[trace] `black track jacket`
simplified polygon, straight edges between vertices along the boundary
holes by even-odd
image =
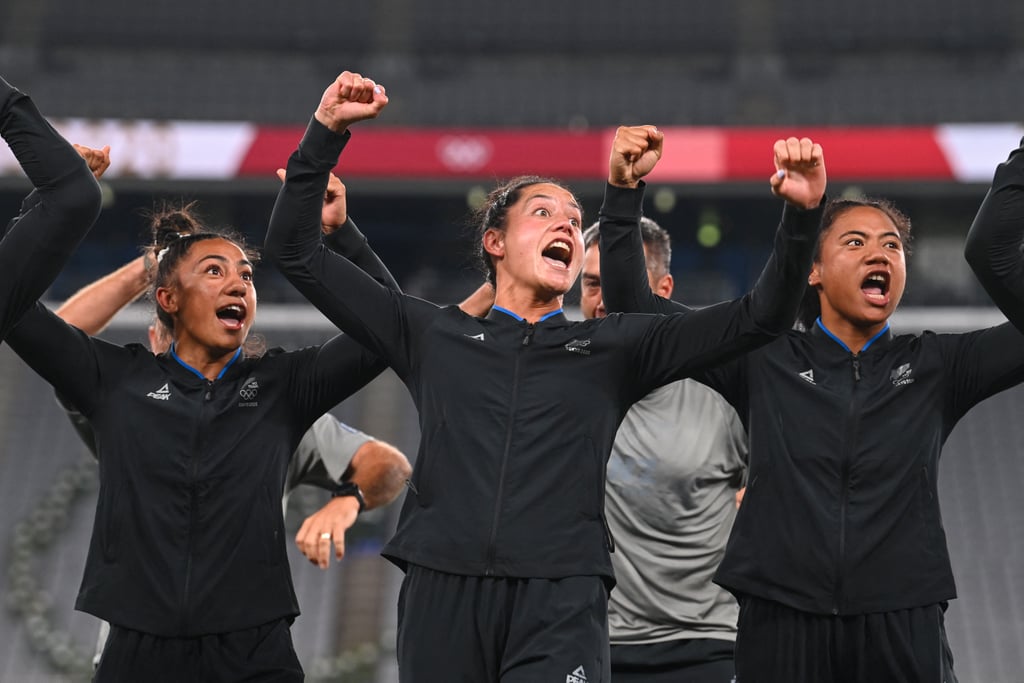
[[[790,214],[776,237],[774,253],[754,291],[743,298],[696,312],[669,316],[615,315],[599,320],[571,323],[559,311],[532,325],[495,308],[486,318],[473,318],[454,306],[444,307],[384,289],[341,258],[321,248],[315,221],[294,222],[294,214],[310,215],[315,198],[301,188],[327,177],[348,137],[335,135],[313,120],[288,165],[288,176],[270,224],[265,253],[326,316],[384,358],[406,384],[419,411],[421,442],[396,534],[383,553],[400,566],[411,563],[459,575],[554,578],[576,575],[600,575],[611,581],[610,542],[603,519],[605,466],[618,425],[631,404],[657,387],[764,343],[791,326],[809,266],[821,214]],[[636,223],[644,190],[608,189],[605,202],[615,220]],[[302,193],[308,197],[305,210],[298,206]]]
[[[940,512],[937,487],[938,461],[943,444],[959,419],[976,403],[1024,380],[1024,337],[1009,324],[965,334],[893,335],[888,328],[856,355],[818,324],[808,332],[792,331],[744,357],[696,377],[728,399],[743,420],[750,437],[748,487],[715,581],[737,594],[749,594],[818,614],[855,614],[888,611],[938,603],[955,597],[955,589]],[[638,225],[601,223],[601,265],[604,302],[609,310],[667,312],[683,307],[650,292]]]
[[[350,337],[340,335],[322,345],[291,352],[274,349],[257,358],[236,357],[215,382],[204,378],[169,352],[156,357],[140,343],[120,346],[89,337],[37,304],[9,335],[10,347],[88,419],[94,431],[100,470],[100,490],[88,556],[76,607],[119,626],[165,637],[187,637],[241,630],[299,614],[286,553],[281,501],[289,460],[302,436],[315,419],[368,383],[386,367]],[[382,282],[393,281],[357,232],[347,235],[355,259],[380,266],[374,273]],[[323,191],[317,195],[317,225]]]

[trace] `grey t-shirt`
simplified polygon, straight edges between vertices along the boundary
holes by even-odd
[[[328,413],[316,420],[303,436],[290,461],[282,502],[283,508],[287,510],[288,496],[300,484],[317,486],[323,488],[330,489],[337,485],[356,453],[362,445],[375,439],[338,420]]]
[[[720,394],[692,380],[682,380],[655,390],[631,408],[618,431],[608,465],[605,512],[617,548],[611,557],[618,582],[608,602],[611,644],[638,644],[697,638],[734,640],[739,609],[733,597],[711,581],[721,559],[736,514],[735,493],[743,485],[748,448],[746,434],[735,411]]]

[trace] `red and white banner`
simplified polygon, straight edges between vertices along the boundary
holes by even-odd
[[[772,145],[776,139],[793,135],[810,137],[823,145],[829,176],[831,180],[989,183],[996,165],[1017,147],[1024,133],[1024,127],[1013,124],[955,124],[938,126],[904,127],[786,128],[665,127],[665,154],[649,180],[670,183],[716,183],[766,180],[772,171]],[[370,123],[356,127],[338,170],[342,178],[413,179],[475,179],[487,181],[527,173],[572,180],[601,180],[607,176],[607,159],[615,129],[611,128],[576,132],[548,129],[478,129],[396,128]],[[219,180],[273,178],[276,168],[283,167],[304,132],[303,126],[262,126],[241,122],[173,122],[71,119],[56,122],[57,128],[70,140],[91,146],[111,145],[113,162],[107,177],[188,180]],[[18,175],[21,170],[5,145],[0,148],[0,175]]]

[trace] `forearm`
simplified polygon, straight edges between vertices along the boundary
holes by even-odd
[[[817,208],[807,210],[796,208],[788,203],[784,205],[783,216],[774,238],[774,248],[758,280],[749,294],[751,317],[760,329],[772,334],[780,334],[792,328],[795,321],[812,263],[825,202],[824,198]]]
[[[659,296],[651,290],[647,272],[645,255],[639,222],[641,217],[645,183],[641,180],[637,188],[624,188],[606,184],[604,200],[599,213],[601,280],[602,295],[605,306],[609,312],[669,313],[681,310],[687,310],[685,306]]]
[[[299,485],[310,485],[329,490],[334,489],[348,471],[353,459],[361,447],[374,440],[370,436],[341,422],[328,412],[318,418],[304,434],[290,461],[286,486],[286,490],[290,491]]]
[[[289,158],[284,183],[279,191],[272,214],[264,247],[264,255],[279,266],[285,274],[301,269],[322,245],[321,236],[321,216],[322,204],[331,172],[350,136],[347,132],[339,135],[330,131],[315,121],[311,121],[298,147]]]
[[[90,335],[97,335],[108,325],[117,313],[144,293],[150,285],[144,257],[140,256],[117,270],[86,286],[74,294],[57,309],[56,313],[59,317]]]
[[[350,217],[341,227],[324,236],[323,241],[328,248],[335,253],[346,258],[360,269],[382,285],[390,289],[401,291],[397,282],[384,264],[370,246],[367,240]]]
[[[991,188],[982,203],[969,231],[965,244],[965,257],[979,281],[993,301],[1017,328],[1024,331],[1024,256],[1021,252],[1022,235],[1024,231],[1024,145],[1011,153],[1008,160],[997,167]]]
[[[83,158],[49,123],[37,109],[31,99],[0,78],[0,132],[36,190],[38,202],[49,204],[51,209],[79,218],[94,220],[100,209],[100,193],[98,184]],[[88,229],[80,229],[82,235]]]
[[[35,202],[11,227],[0,243],[0,303],[0,337],[43,293],[56,277],[77,245],[96,219],[100,208],[100,191],[95,179],[82,157],[44,119],[29,98],[0,78],[0,132],[35,188]]]
[[[644,339],[634,364],[648,381],[641,384],[649,389],[721,364],[768,342],[792,328],[812,261],[822,209],[800,210],[787,204],[775,238],[774,249],[758,281],[748,294],[738,299],[706,307],[686,314],[667,316],[650,322],[651,332]]]
[[[349,135],[336,135],[313,120],[298,148],[289,158],[286,178],[276,200],[263,253],[308,300],[341,329],[375,352],[385,355],[401,336],[396,314],[399,294],[384,287],[346,259],[325,249],[321,239],[321,205],[329,175]]]
[[[394,500],[403,490],[407,479],[411,476],[411,467],[406,457],[398,450],[384,442],[370,441],[359,449],[344,477],[346,481],[351,481],[358,486],[363,495],[367,510],[385,505]]]

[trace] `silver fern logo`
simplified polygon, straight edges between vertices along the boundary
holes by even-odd
[[[911,365],[909,364],[904,364],[892,370],[891,375],[892,384],[895,386],[902,386],[910,384],[914,382],[916,378],[910,377],[913,371]]]
[[[591,354],[589,347],[591,343],[591,339],[574,339],[566,344],[565,344],[564,348],[568,351],[582,355],[587,356]]]

